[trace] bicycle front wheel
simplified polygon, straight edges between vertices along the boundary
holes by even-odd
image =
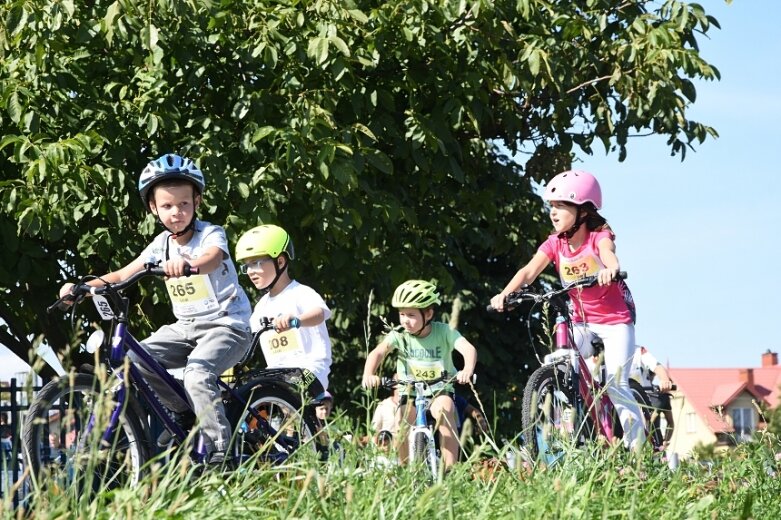
[[[53,482],[64,489],[73,488],[79,490],[89,489],[96,491],[137,484],[141,478],[143,466],[150,457],[141,421],[131,405],[119,411],[116,427],[107,435],[109,420],[117,405],[112,391],[102,389],[100,383],[93,375],[77,374],[71,378],[54,379],[42,388],[31,403],[23,427],[23,454],[25,462],[36,477],[47,475],[47,485]]]
[[[522,421],[524,440],[532,457],[548,464],[555,462],[563,455],[566,445],[571,444],[577,436],[578,425],[576,400],[565,380],[565,373],[561,367],[553,365],[545,365],[536,370],[531,376],[525,387],[522,404]]]

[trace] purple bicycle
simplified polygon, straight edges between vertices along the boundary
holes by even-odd
[[[163,405],[137,366],[130,362],[127,353],[133,351],[146,366],[162,378],[170,389],[187,401],[183,385],[144,350],[129,330],[129,300],[122,292],[146,276],[164,277],[164,271],[149,263],[144,269],[123,282],[96,287],[84,283],[84,279],[72,289],[72,293],[49,307],[49,313],[60,306],[66,297],[78,302],[90,294],[103,319],[111,326],[109,336],[99,330],[87,341],[86,350],[94,352],[97,363],[51,381],[42,388],[31,403],[23,427],[23,448],[25,461],[35,478],[45,470],[67,487],[75,483],[80,489],[98,490],[136,483],[147,469],[147,461],[159,453],[172,454],[171,447],[184,450],[194,463],[203,462],[206,454],[202,437],[179,423]],[[218,381],[233,434],[230,451],[232,466],[250,459],[275,463],[282,462],[303,445],[315,450],[314,438],[320,424],[315,414],[316,402],[310,388],[312,375],[300,369],[251,369],[244,363],[251,358],[260,334],[273,328],[268,319],[256,336],[250,351],[234,369],[231,379]],[[157,446],[155,439],[162,426],[172,432],[172,442],[163,448]]]

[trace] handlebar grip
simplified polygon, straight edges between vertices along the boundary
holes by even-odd
[[[301,320],[297,317],[292,317],[290,321],[290,326],[293,328],[299,328],[301,325]]]
[[[624,280],[628,278],[628,273],[625,271],[619,271],[616,276],[615,278],[617,279]]]
[[[184,276],[188,276],[195,275],[199,274],[199,267],[192,267],[188,264],[185,264],[184,269]]]
[[[489,312],[499,312],[490,304],[486,306],[486,311]]]

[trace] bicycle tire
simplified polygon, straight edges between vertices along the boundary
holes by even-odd
[[[280,387],[261,384],[250,388],[241,396],[243,401],[248,403],[247,408],[239,407],[236,402],[228,413],[232,420],[234,435],[234,451],[240,462],[256,455],[263,460],[275,463],[283,462],[301,447],[305,446],[313,451],[317,451],[317,442],[312,439],[320,431],[319,422],[312,406],[302,406],[300,397],[292,391]],[[271,435],[249,410],[253,410],[276,431],[278,435]]]
[[[419,431],[414,433],[412,446],[411,461],[414,463],[422,462],[427,460],[428,453],[428,437],[421,431]]]
[[[73,378],[56,378],[44,386],[34,398],[28,410],[22,429],[23,453],[25,463],[36,477],[47,474],[65,489],[74,485],[80,490],[91,489],[95,492],[102,490],[137,484],[143,475],[144,467],[149,458],[148,440],[135,407],[130,402],[120,414],[118,425],[110,442],[104,442],[101,438],[114,404],[110,392],[100,390],[100,384],[93,375],[78,374]],[[44,438],[47,432],[55,434],[60,442],[64,441],[64,446],[52,447],[49,438]],[[91,420],[99,426],[86,430]]]
[[[522,403],[522,431],[525,443],[532,458],[549,464],[553,463],[563,455],[566,445],[576,440],[579,427],[578,414],[575,398],[565,381],[565,371],[560,365],[545,365],[533,372],[525,386]]]
[[[629,389],[643,413],[643,421],[645,424],[645,432],[647,437],[654,449],[658,449],[662,447],[664,443],[664,437],[660,429],[651,422],[651,418],[654,410],[651,404],[651,399],[641,384],[633,379],[629,379]],[[616,437],[623,437],[623,429],[617,415],[614,421]],[[657,416],[657,424],[659,420]]]

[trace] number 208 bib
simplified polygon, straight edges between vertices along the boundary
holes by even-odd
[[[213,288],[207,275],[194,275],[188,277],[170,278],[166,280],[166,287],[176,316],[197,316],[210,313],[219,309],[219,305]]]
[[[260,338],[261,347],[267,363],[270,366],[274,366],[279,359],[291,355],[299,355],[304,353],[303,343],[299,329],[289,329],[282,332],[268,331],[262,334]]]

